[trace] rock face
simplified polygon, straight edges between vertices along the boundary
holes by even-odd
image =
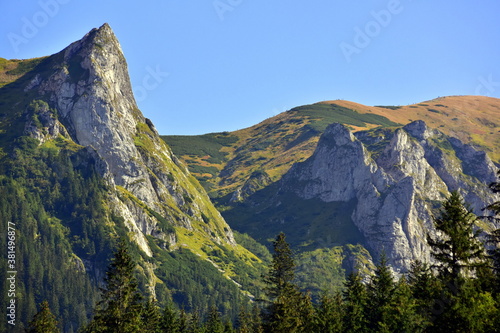
[[[488,190],[488,184],[496,180],[496,168],[486,154],[434,130],[430,130],[423,121],[416,121],[396,130],[380,129],[353,134],[342,124],[331,124],[322,136],[314,154],[305,162],[296,164],[280,181],[278,196],[290,192],[305,200],[318,198],[324,202],[357,202],[350,218],[366,239],[366,245],[375,259],[385,251],[395,271],[404,272],[408,270],[412,261],[416,259],[430,261],[430,252],[425,240],[428,232],[433,233],[432,217],[441,202],[448,196],[450,191],[459,191],[477,214],[482,214],[481,208],[498,199]]]
[[[170,148],[162,141],[151,122],[142,115],[138,108],[133,95],[126,64],[121,48],[110,27],[106,24],[98,29],[94,29],[83,38],[44,61],[52,69],[47,76],[37,74],[24,89],[26,93],[43,97],[41,114],[48,119],[42,124],[44,133],[52,133],[51,137],[63,136],[88,149],[89,155],[99,161],[101,174],[116,191],[112,192],[109,199],[116,214],[124,218],[129,230],[133,231],[135,239],[145,253],[152,255],[145,236],[152,235],[176,246],[176,234],[173,227],[181,227],[191,230],[197,230],[218,243],[235,245],[232,232],[211,202],[203,189],[171,152]],[[42,141],[43,137],[33,124],[27,123],[25,132]],[[58,115],[57,121],[47,116],[48,104]],[[169,226],[161,225],[160,220],[166,220]]]

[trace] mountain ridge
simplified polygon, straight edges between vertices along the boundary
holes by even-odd
[[[482,215],[482,209],[499,198],[490,191],[488,185],[496,180],[497,168],[485,153],[429,127],[422,121],[415,121],[403,127],[395,128],[378,128],[354,133],[346,126],[338,123],[330,124],[322,135],[314,152],[309,158],[292,166],[281,179],[254,192],[239,202],[233,202],[222,212],[228,222],[237,230],[248,233],[257,240],[264,241],[271,229],[275,233],[281,231],[286,233],[290,242],[300,250],[307,252],[325,247],[353,244],[360,244],[369,250],[372,258],[378,258],[384,252],[394,270],[401,274],[407,272],[415,260],[433,262],[426,241],[426,235],[435,233],[432,221],[439,205],[453,191],[459,191],[477,215]],[[488,232],[494,230],[494,225],[485,222],[477,226]]]
[[[437,129],[466,143],[470,143],[486,151],[493,161],[499,162],[500,126],[493,121],[500,108],[500,99],[481,96],[450,96],[406,106],[394,106],[372,107],[341,100],[319,102],[314,104],[297,107],[267,119],[253,126],[238,131],[215,133],[196,136],[162,136],[179,158],[186,163],[212,196],[217,197],[229,195],[242,187],[254,171],[264,171],[276,182],[295,162],[302,161],[312,155],[321,134],[329,123],[338,122],[346,124],[355,132],[374,128],[378,126],[402,126],[416,120],[424,120],[430,128]],[[189,147],[184,143],[189,142]]]
[[[232,317],[236,316],[239,306],[248,302],[258,283],[249,277],[260,275],[263,268],[261,259],[236,242],[234,234],[199,183],[159,136],[153,124],[139,111],[132,92],[126,61],[119,42],[108,24],[103,24],[56,54],[45,58],[17,78],[0,88],[0,181],[2,226],[9,220],[19,225],[19,242],[24,245],[21,255],[25,259],[19,268],[19,293],[28,295],[19,306],[25,310],[20,318],[25,324],[33,316],[41,297],[47,299],[58,316],[64,319],[66,331],[82,325],[87,319],[97,295],[108,259],[118,238],[125,238],[138,264],[137,273],[143,293],[163,305],[173,302],[186,309],[201,308],[208,310],[209,303],[219,303],[221,311]],[[62,283],[60,274],[67,274],[79,282],[69,286]],[[56,284],[67,290],[51,294],[51,286]],[[68,311],[69,303],[79,307],[77,311]],[[210,293],[215,284],[221,289]],[[60,244],[58,248],[54,243],[55,237]]]

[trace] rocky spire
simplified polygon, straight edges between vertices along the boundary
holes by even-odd
[[[56,109],[60,123],[64,125],[71,140],[86,148],[105,166],[100,169],[120,194],[115,197],[116,212],[126,220],[130,230],[134,231],[144,251],[149,253],[144,235],[155,234],[172,244],[176,242],[175,232],[166,233],[164,224],[161,228],[158,216],[171,225],[192,229],[198,222],[205,227],[199,231],[218,242],[234,244],[232,232],[199,184],[173,155],[168,147],[159,136],[151,122],[144,117],[138,108],[133,95],[126,62],[120,45],[109,25],[105,24],[98,29],[93,29],[80,40],[47,59],[45,64],[51,68],[46,77],[38,75],[26,86],[25,91],[36,91],[51,107]]]

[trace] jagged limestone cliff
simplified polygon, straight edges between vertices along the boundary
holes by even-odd
[[[31,135],[44,141],[62,134],[82,146],[95,150],[95,155],[101,162],[101,174],[118,190],[111,199],[115,213],[124,217],[129,229],[134,232],[135,239],[145,253],[152,255],[144,235],[153,235],[166,241],[175,247],[177,243],[176,233],[161,224],[156,215],[162,216],[171,226],[200,231],[216,242],[235,245],[232,232],[220,215],[213,207],[203,189],[171,152],[169,148],[159,137],[153,124],[142,115],[137,106],[132,91],[127,70],[127,65],[120,46],[109,25],[105,24],[101,28],[92,30],[81,40],[74,43],[53,57],[52,61],[57,62],[58,68],[46,78],[37,74],[26,87],[24,91],[34,91],[47,103],[53,106],[58,115],[58,121],[48,122],[45,131],[52,135],[42,138],[39,130],[33,130],[31,124],[26,129]]]
[[[488,184],[495,181],[497,169],[485,153],[463,144],[457,139],[445,137],[442,133],[430,129],[421,121],[417,121],[395,130],[383,129],[352,134],[344,125],[332,124],[324,133],[313,156],[305,162],[295,166],[281,181],[284,191],[293,191],[300,197],[305,199],[318,198],[325,202],[348,201],[355,199],[356,206],[352,214],[352,220],[365,237],[368,248],[372,250],[375,257],[385,250],[395,270],[406,271],[414,259],[430,261],[429,249],[425,242],[427,232],[433,232],[432,217],[436,206],[448,196],[450,191],[459,191],[477,214],[482,214],[480,210],[497,198],[488,190]],[[298,186],[288,184],[303,184]]]
[[[417,121],[400,128],[380,128],[353,134],[346,126],[336,123],[329,126],[322,135],[313,155],[304,162],[295,164],[278,182],[259,193],[249,197],[246,203],[239,206],[235,205],[232,212],[226,213],[230,222],[250,206],[259,217],[247,217],[246,221],[234,223],[236,227],[244,226],[245,230],[252,231],[248,224],[256,224],[253,230],[280,228],[291,234],[296,243],[308,248],[340,245],[351,242],[360,243],[370,250],[372,257],[377,258],[382,252],[386,253],[395,271],[406,272],[414,259],[431,262],[429,248],[426,243],[426,232],[433,233],[432,217],[439,205],[452,191],[457,190],[478,214],[482,214],[481,209],[497,199],[488,189],[488,185],[496,179],[496,167],[485,153],[437,131],[429,129],[423,121]],[[290,214],[297,206],[302,207],[298,213]],[[324,239],[336,240],[325,245]],[[284,205],[289,207],[288,212],[280,208]],[[331,209],[331,214],[324,214]],[[356,236],[355,230],[361,234]]]
[[[120,46],[111,28],[105,23],[57,54],[40,59],[18,78],[0,88],[0,205],[3,226],[9,219],[19,223],[19,237],[31,253],[18,253],[27,268],[19,276],[22,286],[24,312],[21,320],[26,322],[35,314],[39,296],[49,300],[56,314],[61,316],[69,326],[76,327],[87,320],[98,292],[113,246],[119,237],[129,240],[138,268],[137,276],[144,293],[157,298],[162,305],[172,301],[189,310],[195,308],[208,309],[210,304],[217,304],[227,315],[236,316],[239,306],[249,300],[248,295],[256,291],[256,281],[250,277],[260,275],[263,268],[261,260],[236,242],[231,229],[214,206],[203,188],[160,138],[152,122],[143,116],[137,106],[132,91],[125,59]],[[62,275],[70,275],[79,281],[67,284],[59,283]],[[53,295],[54,285],[58,285],[69,295]],[[31,276],[44,277],[44,286],[38,285]],[[81,311],[68,311],[68,299]],[[53,262],[44,262],[48,252]]]

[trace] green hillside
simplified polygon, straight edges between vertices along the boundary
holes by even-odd
[[[321,134],[330,123],[337,122],[349,125],[354,129],[365,129],[380,126],[384,127],[399,125],[385,117],[374,114],[364,114],[333,104],[325,104],[317,103],[296,108],[264,121],[259,124],[243,130],[232,132],[215,133],[197,136],[161,136],[165,141],[172,148],[173,152],[187,164],[190,170],[202,183],[210,194],[215,197],[223,196],[233,191],[244,183],[254,171],[266,171],[274,181],[278,179],[295,163],[302,161],[311,155]]]

